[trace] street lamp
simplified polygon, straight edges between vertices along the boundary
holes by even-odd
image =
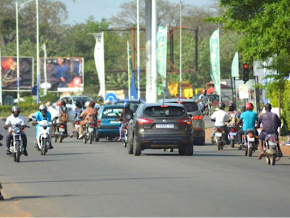
[[[20,102],[20,80],[19,54],[19,42],[18,23],[18,13],[21,8],[26,4],[30,2],[34,1],[34,0],[30,0],[18,5],[17,1],[16,4],[16,33],[17,51],[17,93],[18,105]],[[39,70],[39,34],[38,9],[38,0],[35,0],[36,2],[36,21],[37,37],[36,35],[37,41],[37,103],[39,103],[39,79],[40,75]]]

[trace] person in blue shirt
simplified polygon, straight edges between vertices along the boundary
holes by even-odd
[[[254,107],[252,103],[247,103],[245,107],[246,111],[242,113],[240,117],[239,124],[243,121],[243,125],[242,129],[240,129],[237,133],[237,137],[239,146],[239,150],[243,149],[242,148],[242,135],[248,130],[255,130],[255,125],[257,120],[258,122],[258,116],[256,112],[253,112]]]
[[[39,121],[46,120],[50,122],[51,122],[51,116],[50,112],[47,111],[47,109],[46,105],[42,104],[41,106],[40,104],[39,110],[40,111],[36,112],[35,117],[36,121]],[[36,140],[38,137],[38,134],[39,124],[37,124],[36,127]],[[48,148],[52,149],[53,147],[50,143],[50,147]],[[35,147],[37,147],[37,139],[35,145]]]
[[[69,72],[69,71],[67,66],[63,64],[63,60],[62,58],[58,58],[57,61],[58,65],[54,68],[54,75],[58,80],[59,84],[58,85],[59,88],[67,87],[67,85],[70,81],[68,80]]]

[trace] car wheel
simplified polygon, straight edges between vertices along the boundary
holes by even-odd
[[[197,137],[199,138],[194,138],[193,143],[193,145],[205,145],[205,137]]]
[[[186,153],[186,148],[184,147],[180,147],[179,150],[179,154],[181,155],[185,155]]]
[[[135,156],[140,156],[141,154],[141,144],[137,142],[136,136],[135,138],[134,136],[133,143],[133,152]]]
[[[193,154],[193,146],[191,143],[187,145],[185,149],[186,151],[186,155],[188,156],[192,156]]]

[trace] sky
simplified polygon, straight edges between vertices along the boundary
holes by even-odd
[[[95,20],[99,21],[103,18],[109,18],[119,13],[120,11],[119,7],[122,3],[127,2],[132,0],[74,0],[58,0],[66,4],[68,13],[68,18],[66,22],[66,23],[71,24],[80,23],[84,23],[89,16],[94,16]],[[204,6],[212,4],[215,0],[182,0],[182,3],[187,4],[191,4],[199,6]],[[175,3],[179,3],[179,0],[169,0],[170,2]]]

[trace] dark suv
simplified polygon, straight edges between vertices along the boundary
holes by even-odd
[[[128,135],[128,153],[136,156],[141,154],[141,150],[148,149],[167,149],[178,148],[181,155],[193,155],[192,130],[192,122],[183,105],[179,104],[174,104],[168,103],[164,104],[152,103],[141,104],[135,114],[133,119],[129,122]]]
[[[112,103],[115,105],[125,105],[123,104],[128,103],[130,106],[130,108],[134,114],[138,108],[138,106],[142,103],[146,103],[143,100],[139,99],[119,99],[117,100],[116,100]]]
[[[203,119],[203,115],[196,101],[195,101],[191,99],[162,99],[157,102],[162,103],[162,102],[167,103],[178,103],[183,105],[187,111],[188,114],[192,117],[193,135],[193,144],[196,145],[204,145],[205,143],[205,123]]]

